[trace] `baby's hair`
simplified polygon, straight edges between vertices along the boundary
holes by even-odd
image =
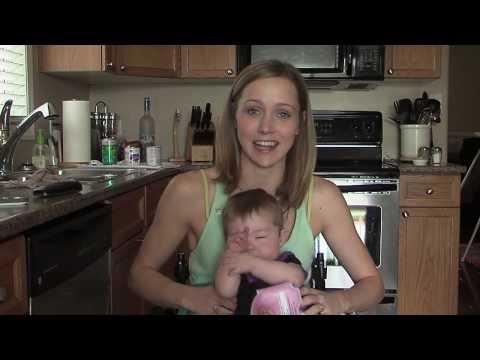
[[[258,213],[262,210],[269,212],[272,216],[274,225],[281,229],[283,228],[283,219],[281,206],[275,197],[271,195],[262,189],[254,189],[237,193],[231,196],[228,200],[222,214],[224,235],[227,236],[227,229],[230,222],[237,217],[244,219],[254,213]]]

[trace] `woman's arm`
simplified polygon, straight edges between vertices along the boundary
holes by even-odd
[[[321,302],[323,307],[333,309],[332,313],[349,313],[368,309],[380,302],[384,295],[384,288],[382,279],[366,247],[359,237],[354,226],[350,211],[339,189],[333,183],[316,177],[314,195],[312,201],[312,229],[315,234],[322,233],[330,248],[342,264],[354,282],[354,286],[347,290],[330,293],[326,296],[320,292],[313,291],[305,300],[312,303]],[[314,298],[314,294],[320,294],[320,298]]]
[[[131,289],[143,298],[154,304],[175,308],[183,307],[197,313],[214,313],[214,305],[221,305],[228,308],[234,307],[233,302],[219,297],[212,286],[200,288],[185,285],[175,282],[159,272],[159,270],[175,252],[186,235],[192,228],[193,219],[199,219],[203,214],[203,194],[201,186],[201,180],[195,172],[191,172],[175,176],[167,186],[158,204],[154,220],[148,231],[131,268],[129,282]],[[199,204],[196,206],[178,206],[178,204]]]

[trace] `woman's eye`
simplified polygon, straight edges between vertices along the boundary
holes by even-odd
[[[262,239],[266,237],[265,235],[258,235],[257,234],[256,239]]]
[[[278,116],[282,119],[286,119],[290,117],[290,113],[286,111],[282,111],[278,113]]]
[[[260,112],[259,109],[255,108],[247,108],[247,112],[248,114],[253,116],[254,115],[260,114],[258,113]]]

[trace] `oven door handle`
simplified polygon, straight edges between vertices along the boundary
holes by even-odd
[[[397,191],[398,189],[398,185],[396,184],[367,184],[365,185],[338,185],[338,187],[341,191],[343,193],[368,192],[376,192]]]

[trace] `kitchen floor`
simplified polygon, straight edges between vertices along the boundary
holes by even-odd
[[[480,233],[479,233],[472,244],[465,262],[460,262],[459,269],[459,286],[458,309],[458,315],[465,315],[480,314]],[[460,258],[463,256],[467,243],[473,231],[474,225],[478,216],[476,213],[473,219],[467,219],[468,217],[465,211],[462,220],[460,236],[461,236],[460,250],[459,252]]]
[[[459,287],[458,310],[458,315],[467,315],[480,314],[480,268],[477,267],[467,262],[460,263],[459,274]]]

